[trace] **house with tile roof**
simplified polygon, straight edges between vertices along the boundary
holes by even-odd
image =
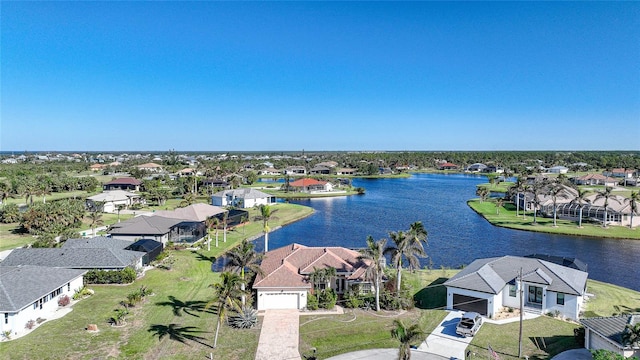
[[[142,181],[131,177],[122,177],[124,178],[119,178],[108,182],[103,185],[103,191],[121,190],[128,191],[140,191],[141,189]]]
[[[585,348],[591,350],[597,350],[602,349],[611,351],[627,358],[640,357],[640,343],[630,344],[623,343],[622,336],[628,323],[633,326],[640,324],[640,314],[621,315],[623,316],[605,317],[587,318],[579,320],[585,329]]]
[[[146,164],[137,165],[136,167],[140,170],[151,172],[155,172],[155,173],[164,171],[163,170],[163,167],[160,165],[156,163],[144,163]]]
[[[67,296],[72,297],[77,289],[82,289],[85,270],[61,268],[46,268],[38,266],[24,265],[20,266],[0,266],[0,311],[3,317],[0,321],[0,333],[7,331],[13,336],[18,336],[25,332],[25,325],[31,320],[51,318],[59,308],[58,301],[61,297]]]
[[[599,174],[587,174],[576,178],[572,181],[577,185],[594,185],[615,186],[618,184],[618,179]]]
[[[255,206],[268,205],[276,202],[276,197],[252,188],[243,188],[239,189],[223,190],[212,195],[211,200],[213,206],[230,206],[240,208],[251,208]]]
[[[253,288],[256,292],[257,310],[278,309],[302,309],[306,307],[308,292],[312,291],[313,285],[309,280],[309,275],[317,269],[336,268],[336,276],[330,283],[331,288],[335,290],[338,295],[342,294],[356,284],[362,285],[365,289],[371,286],[365,279],[365,272],[368,266],[366,262],[358,259],[360,254],[356,251],[341,247],[309,247],[296,243],[266,252],[260,266],[263,272],[256,277]]]
[[[155,216],[159,216],[167,218],[171,218],[197,222],[204,222],[206,219],[228,211],[225,209],[220,207],[202,203],[197,203],[185,207],[172,210],[157,211],[152,214]]]
[[[447,309],[455,309],[467,311],[474,311],[488,317],[493,317],[503,307],[519,307],[521,293],[524,298],[525,311],[542,314],[555,313],[569,319],[578,319],[583,305],[583,301],[586,290],[587,272],[536,258],[509,256],[491,258],[477,259],[444,283],[447,289]],[[522,277],[520,280],[519,273],[522,268]]]
[[[290,188],[295,191],[311,193],[318,192],[327,192],[333,190],[333,186],[330,182],[326,181],[322,181],[311,178],[303,178],[289,183]]]

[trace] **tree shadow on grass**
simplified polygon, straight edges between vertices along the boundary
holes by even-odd
[[[188,301],[182,301],[173,296],[168,296],[168,301],[158,302],[154,305],[161,306],[168,306],[172,307],[173,314],[176,316],[182,316],[183,311],[186,314],[197,317],[201,316],[198,313],[202,312],[213,313],[212,309],[206,309],[206,302],[198,300]]]
[[[441,277],[432,282],[426,287],[417,292],[414,296],[414,300],[416,308],[425,309],[433,309],[442,308],[446,306],[446,287],[442,285],[449,278]]]
[[[198,328],[191,326],[182,326],[172,323],[168,325],[161,325],[159,324],[151,325],[147,331],[153,333],[154,336],[158,336],[159,340],[167,336],[172,340],[185,344],[188,339],[210,348],[214,347],[204,342],[205,338],[196,334],[207,333],[196,329]]]
[[[218,259],[214,256],[208,256],[198,251],[194,252],[194,253],[196,256],[197,260],[202,261],[206,261],[212,263],[213,263]]]

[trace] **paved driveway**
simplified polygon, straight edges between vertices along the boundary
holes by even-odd
[[[398,356],[398,348],[392,349],[375,349],[363,350],[339,355],[326,359],[328,360],[397,360]],[[419,350],[411,350],[411,360],[449,360],[449,358],[445,358],[438,355],[417,351]]]
[[[301,360],[298,348],[299,338],[299,310],[266,310],[264,316],[257,350],[255,360],[272,360],[276,359],[283,360]]]
[[[464,312],[460,311],[451,311],[427,338],[425,342],[420,345],[417,350],[431,353],[439,355],[449,359],[465,359],[465,350],[473,338],[471,337],[460,337],[455,331],[460,318]]]

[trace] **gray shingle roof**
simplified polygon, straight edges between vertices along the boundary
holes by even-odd
[[[614,317],[608,317],[586,318],[579,320],[583,325],[605,337],[617,343],[622,349],[622,339],[621,337],[626,325],[630,324],[634,325],[640,322],[640,314],[633,314],[635,315],[630,315]]]
[[[133,244],[133,241],[128,240],[116,239],[115,238],[99,236],[100,237],[87,238],[73,239],[69,239],[62,244],[62,248],[66,249],[77,248],[108,248],[112,249],[121,250]]]
[[[577,295],[583,294],[586,284],[588,273],[538,259],[512,256],[505,256],[496,258],[477,259],[464,269],[443,284],[447,286],[495,294],[502,290],[506,284],[517,278],[519,269],[523,268],[523,280],[527,282],[548,285],[548,290],[563,293]]]
[[[208,218],[227,211],[223,208],[207,204],[200,203],[196,204],[193,204],[183,208],[179,208],[174,210],[160,211],[154,213],[154,216],[159,216],[167,218],[181,219],[191,221],[201,222],[206,220]]]
[[[124,268],[134,264],[146,253],[137,251],[103,248],[21,248],[13,250],[0,264],[0,267],[7,266],[14,266],[27,265],[51,267],[83,269],[111,269]]]
[[[140,216],[112,225],[108,231],[112,234],[129,235],[163,235],[170,232],[171,228],[184,221],[180,219],[168,218],[160,216]]]
[[[36,266],[0,266],[0,312],[16,312],[30,305],[39,299],[84,274],[85,270],[57,268],[47,268]]]
[[[255,199],[272,197],[273,196],[251,188],[244,188],[242,189],[225,190],[214,194],[213,196],[218,197],[222,197],[231,196],[244,199]]]

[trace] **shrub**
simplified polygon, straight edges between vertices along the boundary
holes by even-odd
[[[347,308],[359,308],[363,306],[364,305],[364,301],[362,297],[358,296],[355,292],[351,291],[349,291],[345,297],[344,302],[344,306]]]
[[[321,308],[329,309],[333,309],[335,306],[337,298],[337,296],[333,289],[324,289],[319,292],[318,297],[318,306]]]
[[[306,306],[308,310],[317,310],[318,308],[318,300],[316,296],[314,294],[308,293],[307,296],[307,306]]]
[[[84,297],[90,296],[94,294],[94,291],[83,286],[82,288],[76,290],[73,296],[74,301],[75,300],[78,300]]]
[[[126,322],[126,317],[129,313],[129,311],[125,308],[114,309],[114,314],[109,320],[109,322],[113,325],[119,326],[120,325],[124,325]]]
[[[25,328],[30,330],[34,328],[36,324],[37,323],[33,320],[30,320],[26,323]]]
[[[248,329],[252,328],[257,325],[258,320],[257,315],[258,314],[256,310],[250,307],[243,307],[236,315],[229,318],[229,325],[235,328]]]
[[[4,205],[0,211],[0,222],[5,223],[15,223],[20,221],[21,217],[20,213],[19,208],[16,204],[8,204]]]
[[[132,283],[136,279],[137,275],[134,269],[130,267],[126,267],[125,269],[117,271],[112,271],[100,270],[94,269],[87,272],[84,277],[85,283],[94,284],[123,284]]]
[[[69,296],[67,295],[63,295],[65,296],[61,296],[58,300],[58,306],[63,307],[64,307],[70,304],[71,300]]]
[[[5,338],[7,340],[11,340],[11,330],[5,330],[7,331],[3,331],[2,334],[3,338]]]

